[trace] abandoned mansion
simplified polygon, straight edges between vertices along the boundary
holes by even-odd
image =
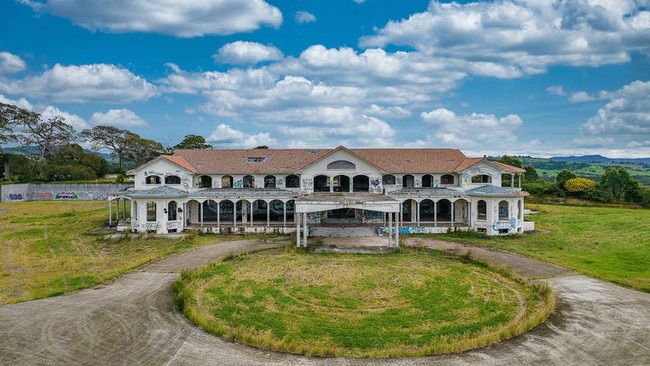
[[[162,155],[130,171],[136,185],[125,192],[111,196],[109,201],[117,201],[118,211],[121,200],[130,201],[130,218],[118,222],[118,230],[164,234],[193,229],[216,233],[297,233],[297,246],[306,245],[308,236],[316,232],[331,233],[351,227],[365,228],[372,235],[387,236],[389,245],[397,245],[400,234],[445,232],[449,230],[476,230],[491,235],[503,235],[527,231],[533,223],[524,222],[524,199],[528,194],[521,190],[521,176],[525,170],[483,158],[469,158],[457,149],[354,149],[341,146],[333,149],[232,149],[178,150],[172,155]]]

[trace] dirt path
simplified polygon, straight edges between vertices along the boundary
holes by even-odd
[[[181,270],[196,267],[232,253],[267,248],[280,244],[271,242],[240,241],[219,244],[172,256],[148,265],[109,284],[69,295],[0,307],[0,365],[306,365],[595,365],[650,365],[650,295],[575,274],[558,267],[511,254],[471,249],[473,256],[501,264],[509,264],[520,274],[537,278],[545,278],[558,293],[558,310],[546,323],[519,337],[493,346],[456,355],[418,358],[375,360],[359,359],[325,359],[273,353],[225,341],[206,333],[188,322],[176,309],[171,298],[171,285]],[[411,243],[460,252],[468,247],[447,247],[449,243],[427,241]]]

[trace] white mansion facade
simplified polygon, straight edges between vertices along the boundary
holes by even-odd
[[[305,245],[310,232],[319,228],[338,230],[353,226],[370,228],[377,235],[387,235],[389,245],[397,245],[400,234],[439,232],[473,229],[492,235],[520,233],[527,229],[524,219],[524,197],[529,195],[520,188],[523,169],[480,158],[469,158],[457,149],[350,149],[340,146],[333,149],[244,149],[222,150],[178,150],[172,155],[162,155],[128,172],[134,177],[135,187],[122,194],[109,197],[113,201],[131,200],[130,218],[118,222],[118,229],[163,234],[182,231],[189,228],[216,233],[297,233],[297,245]]]

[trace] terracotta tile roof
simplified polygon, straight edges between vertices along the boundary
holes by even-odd
[[[202,174],[293,174],[315,161],[331,150],[329,149],[225,149],[214,150],[206,149],[204,150],[177,150],[174,155],[184,158]]]
[[[339,150],[343,150],[375,166],[386,173],[455,173],[460,172],[484,160],[488,163],[507,172],[525,172],[521,169],[492,161],[488,161],[483,158],[468,158],[459,149],[419,149],[397,148],[369,149],[350,149],[340,146],[334,149],[261,149],[177,150],[173,156],[164,156],[169,160],[191,171],[201,174],[294,174],[314,163]]]
[[[445,173],[454,172],[456,167],[467,158],[459,149],[396,149],[350,149],[355,153],[369,162],[379,167],[387,173]]]
[[[199,173],[199,171],[183,157],[182,156],[170,155],[162,155],[161,157],[166,159],[193,173]]]
[[[489,161],[489,163],[506,172],[511,173],[525,173],[526,171],[527,170],[521,168],[505,164],[500,162],[494,161]]]

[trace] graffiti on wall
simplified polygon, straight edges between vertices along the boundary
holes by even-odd
[[[374,178],[370,179],[370,192],[373,193],[382,193],[382,188],[383,190],[382,183],[382,182],[380,178]]]
[[[403,235],[418,234],[422,234],[426,233],[426,228],[422,227],[421,227],[399,226],[399,234]],[[382,234],[387,234],[391,232],[391,228],[387,227],[379,227],[379,232]],[[392,232],[396,232],[395,231],[396,228],[392,228]]]
[[[13,201],[24,200],[23,194],[19,193],[8,194],[10,200]]]
[[[34,199],[41,200],[51,200],[54,198],[54,194],[50,192],[34,192]]]
[[[54,199],[78,199],[78,195],[76,193],[72,192],[58,192],[60,193],[55,194]]]
[[[243,188],[244,185],[243,180],[238,180],[234,182],[233,187],[235,188],[239,188],[239,189]]]
[[[508,232],[513,232],[516,228],[517,220],[515,217],[511,217],[508,222],[504,221],[498,221],[493,223],[492,226],[492,230],[496,232],[500,230],[508,230]]]
[[[307,219],[309,224],[316,224],[321,222],[321,212],[312,212],[307,214]]]

